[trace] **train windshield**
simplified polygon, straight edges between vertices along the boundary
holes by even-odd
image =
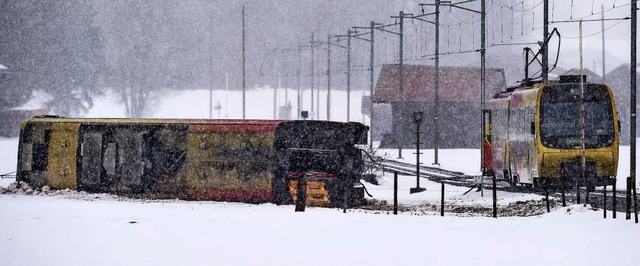
[[[581,92],[580,84],[574,83],[554,84],[543,87],[540,106],[541,132],[540,136],[543,145],[550,148],[571,149],[581,148],[582,143],[580,98]],[[613,112],[611,99],[606,87],[601,84],[584,84],[585,135],[585,148],[598,148],[610,146],[615,139]]]

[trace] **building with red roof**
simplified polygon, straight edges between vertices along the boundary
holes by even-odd
[[[401,102],[399,84],[399,65],[383,65],[377,81],[374,97],[374,103],[391,105],[391,113],[385,117],[374,117],[372,128],[378,135],[382,132],[383,137],[380,148],[397,148],[399,139],[404,148],[415,148],[416,136],[415,138],[416,126],[413,121],[412,114],[417,111],[422,111],[424,115],[424,120],[421,125],[421,147],[428,148],[434,148],[435,130],[435,67],[430,65],[404,65],[403,74],[404,78],[402,123],[400,110]],[[480,68],[472,67],[462,67],[440,66],[440,72],[438,100],[439,104],[439,148],[479,148],[481,143],[481,108],[480,104],[481,84],[481,77]],[[485,98],[486,102],[495,94],[507,88],[503,69],[486,68],[486,77]],[[376,128],[376,121],[390,119],[392,124],[391,128]]]

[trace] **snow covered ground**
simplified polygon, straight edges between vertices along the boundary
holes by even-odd
[[[0,265],[414,265],[640,265],[637,254],[640,225],[625,220],[620,212],[617,220],[602,219],[602,212],[578,205],[555,209],[551,213],[537,216],[492,218],[446,213],[443,218],[428,209],[423,213],[405,212],[396,216],[384,211],[349,210],[346,214],[337,209],[309,208],[303,213],[295,213],[293,206],[257,205],[215,202],[192,202],[173,200],[136,200],[108,195],[64,192],[35,195],[0,194]],[[152,117],[175,117],[208,118],[208,90],[196,90],[171,93],[158,99]],[[409,188],[415,186],[415,177],[400,177],[399,202],[404,205],[439,204],[439,184],[423,180],[420,185],[427,188],[426,192],[410,195]],[[479,160],[479,150],[440,150],[439,160],[443,168],[475,174]],[[248,92],[247,117],[269,119],[273,117],[272,89]],[[446,204],[490,206],[490,196],[481,197],[477,191],[462,196],[466,188],[447,186]],[[16,171],[17,139],[0,139],[0,173]],[[123,117],[124,112],[114,96],[108,94],[86,114],[91,117]],[[221,109],[221,117],[235,118],[241,116],[240,93],[215,92],[222,104],[233,108]],[[391,176],[384,176],[379,186],[366,185],[375,199],[391,201],[393,196]],[[540,196],[501,192],[498,196],[501,207],[517,201],[538,200]],[[359,98],[357,91],[352,97],[352,120],[361,121]],[[620,173],[628,175],[628,151],[622,147]],[[335,110],[331,118],[346,120],[346,110],[334,102]],[[431,164],[433,151],[425,149],[422,163]],[[346,99],[344,92],[336,91],[332,93],[336,100]],[[14,179],[1,179],[0,186],[7,187]],[[289,98],[294,105],[295,93],[290,89]],[[405,159],[410,160],[413,151],[406,150]],[[382,151],[394,159],[393,150]]]

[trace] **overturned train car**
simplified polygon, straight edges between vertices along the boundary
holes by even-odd
[[[280,204],[292,203],[295,199],[295,184],[303,175],[308,179],[307,204],[323,206],[341,203],[343,193],[348,192],[350,204],[360,204],[364,199],[363,189],[359,184],[364,162],[357,144],[366,144],[368,127],[358,123],[345,123],[325,121],[222,120],[119,119],[84,119],[49,117],[39,117],[23,121],[20,135],[17,174],[17,181],[24,181],[35,187],[48,186],[53,189],[68,189],[100,193],[111,193],[137,197],[174,198],[258,203],[269,202]]]

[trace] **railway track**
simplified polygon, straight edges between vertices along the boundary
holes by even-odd
[[[424,166],[420,165],[420,177],[436,182],[441,182],[450,185],[463,186],[471,188],[478,186],[478,182],[479,176],[470,176],[463,173],[435,167]],[[620,190],[616,190],[616,206],[613,205],[613,193],[610,186],[605,194],[603,187],[599,187],[594,191],[589,193],[589,199],[588,203],[599,208],[605,206],[605,197],[606,195],[606,209],[611,210],[615,207],[616,211],[621,212],[625,212],[626,208],[626,191]],[[375,167],[384,173],[387,172],[396,172],[401,175],[416,176],[416,165],[385,158],[377,157]],[[531,193],[545,196],[545,190],[539,187],[519,186],[511,186],[508,182],[500,181],[496,185],[496,189],[500,191],[523,193]],[[564,191],[567,204],[573,203],[577,203],[578,195],[575,188]],[[561,200],[562,196],[562,192],[558,190],[549,190],[549,196]],[[487,176],[482,184],[485,189],[492,190],[492,179]],[[587,192],[585,188],[580,188],[580,193],[581,203],[585,202]],[[631,211],[633,214],[633,203],[632,201]]]

